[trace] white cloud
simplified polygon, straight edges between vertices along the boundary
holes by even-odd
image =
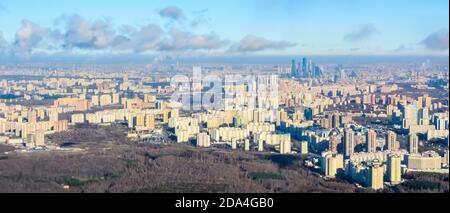
[[[211,22],[211,18],[208,16],[207,15],[208,10],[206,9],[202,9],[204,10],[196,11],[193,14],[192,22],[191,20],[190,24],[192,27],[196,27],[202,24],[209,24]]]
[[[0,54],[6,54],[9,50],[9,44],[4,37],[2,32],[0,30]]]
[[[409,46],[405,45],[400,45],[400,46],[392,51],[397,52],[405,52],[412,51],[413,49],[412,47],[408,45]]]
[[[115,36],[115,33],[111,25],[108,21],[104,20],[96,20],[91,22],[78,15],[74,15],[68,19],[66,32],[63,34],[64,40],[64,47],[69,49],[74,47],[82,49],[104,49],[109,47]]]
[[[148,50],[152,50],[156,49],[164,33],[163,29],[156,25],[150,24],[139,29],[131,26],[124,26],[122,31],[126,35],[121,35],[117,36],[114,42],[114,48],[121,51],[126,50],[132,50],[136,52],[143,52]]]
[[[168,18],[172,20],[179,20],[183,18],[184,16],[183,12],[179,7],[173,6],[169,6],[159,11],[159,15],[164,18]]]
[[[349,42],[358,42],[363,40],[377,33],[378,31],[378,29],[372,24],[368,24],[363,26],[362,26],[355,30],[349,33],[344,37],[344,41]]]
[[[15,35],[15,39],[13,52],[15,55],[19,55],[23,57],[29,57],[33,49],[34,48],[47,36],[49,32],[48,28],[41,27],[38,25],[28,20],[23,20],[19,29],[16,33]]]
[[[292,47],[297,45],[296,43],[285,41],[274,41],[264,38],[253,35],[246,35],[241,41],[236,44],[232,46],[231,50],[233,51],[242,52],[254,52],[266,50],[271,49],[284,49]]]

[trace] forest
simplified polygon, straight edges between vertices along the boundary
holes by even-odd
[[[83,151],[73,152],[65,152],[59,151],[27,153],[0,154],[0,193],[35,192],[84,193],[196,193],[200,192],[213,193],[225,192],[250,193],[370,193],[375,191],[356,187],[353,183],[343,179],[327,180],[302,165],[304,158],[299,155],[288,156],[284,155],[258,153],[235,151],[211,148],[205,149],[199,149],[188,145],[178,144],[139,144],[128,141],[122,134],[117,133],[123,130],[117,127],[100,127],[96,128],[77,128],[73,132],[56,134],[49,137],[49,141],[69,147],[83,148]],[[402,192],[448,192],[448,175],[418,173],[405,176],[406,180],[403,184],[380,191],[385,193]],[[0,146],[0,153],[12,150],[6,146]],[[64,138],[71,138],[71,141],[65,141]]]

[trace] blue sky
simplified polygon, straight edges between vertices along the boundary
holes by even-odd
[[[448,55],[449,1],[445,0],[129,0],[125,1],[121,0],[42,0],[38,1],[22,0],[0,0],[0,55],[11,54],[17,56],[31,57],[35,54],[107,54],[111,53],[221,55],[251,54],[264,55]]]

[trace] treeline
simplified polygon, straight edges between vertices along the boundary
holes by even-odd
[[[383,190],[383,192],[390,193],[449,193],[449,174],[430,173],[422,172],[412,172],[404,175],[404,182],[400,184]]]

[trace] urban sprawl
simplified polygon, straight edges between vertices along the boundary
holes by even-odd
[[[83,152],[82,148],[65,147],[52,141],[51,136],[58,133],[70,132],[80,128],[99,126],[121,126],[127,129],[126,138],[134,143],[151,144],[185,144],[202,149],[221,149],[233,152],[276,153],[281,155],[304,156],[303,165],[326,179],[349,178],[359,186],[376,190],[402,183],[404,175],[413,172],[443,173],[448,174],[449,116],[448,110],[449,100],[448,66],[428,62],[405,64],[384,63],[372,64],[319,64],[305,58],[281,65],[186,65],[182,64],[122,65],[0,65],[0,144],[15,147],[14,151],[2,153],[6,155],[51,152]],[[72,138],[64,138],[68,143]]]

